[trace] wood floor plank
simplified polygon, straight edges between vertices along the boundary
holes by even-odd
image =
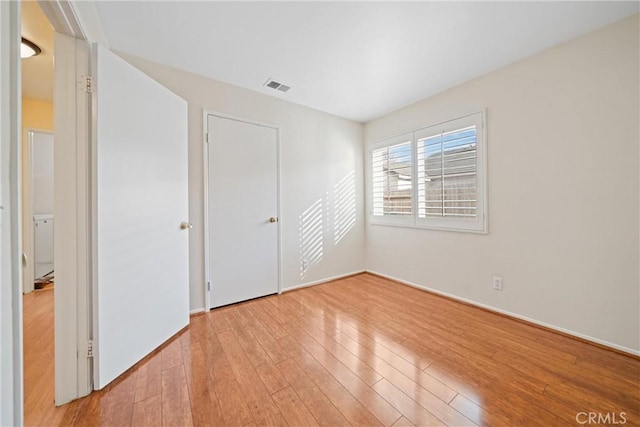
[[[418,384],[419,377],[409,377],[397,370],[391,365],[383,361],[378,359],[374,365],[375,369],[382,373],[386,381],[390,383],[443,422],[448,425],[469,425],[474,424],[447,404],[456,395],[453,390],[445,386],[449,393],[446,395],[444,400],[432,393],[427,389]],[[423,376],[427,375],[422,372]]]
[[[205,315],[210,324],[210,328],[213,333],[217,333],[225,330],[230,328],[226,320],[225,312],[228,308],[225,307],[214,310],[208,311]]]
[[[281,390],[289,385],[286,379],[281,373],[277,366],[270,362],[256,367],[256,371],[263,382],[269,393],[273,394]]]
[[[309,410],[317,422],[322,426],[330,427],[337,426],[345,426],[350,425],[349,423],[335,406],[331,402],[327,397],[315,384],[296,362],[292,359],[288,359],[278,364],[278,368],[304,404]]]
[[[290,298],[284,298],[286,294],[281,294],[276,297],[270,298],[266,300],[277,313],[281,325],[285,326],[294,320],[304,317],[306,310],[305,305],[298,303],[294,303]]]
[[[511,352],[516,353],[528,358],[533,358],[542,362],[551,363],[555,363],[564,362],[564,364],[574,364],[577,359],[575,354],[547,347],[534,341],[529,341],[526,343],[512,339],[512,337],[499,336],[490,331],[465,331],[464,338],[476,343],[486,342],[488,340],[498,345],[496,352],[508,347]]]
[[[253,421],[253,417],[249,408],[236,381],[223,380],[216,383],[215,390],[216,395],[225,424],[230,425],[238,424],[243,425],[249,424]]]
[[[181,345],[179,340],[174,340],[164,347],[161,351],[161,370],[165,370],[173,367],[182,365],[182,354]]]
[[[59,407],[55,407],[48,417],[43,418],[43,422],[35,425],[54,426],[73,426],[82,406],[83,401],[79,399]],[[25,424],[26,425],[33,425],[31,424]]]
[[[400,375],[397,375],[386,380],[400,391],[401,391],[437,418],[447,425],[474,425],[474,422],[464,416],[459,412],[423,388],[418,386],[408,378]]]
[[[383,379],[373,386],[374,389],[401,411],[403,415],[410,420],[413,424],[421,426],[444,426],[444,423],[412,399],[407,396],[385,379]]]
[[[216,335],[210,335],[207,340],[201,343],[205,357],[213,390],[218,401],[225,424],[230,425],[245,425],[254,421],[253,417],[243,396],[242,392],[233,372],[230,364]]]
[[[452,366],[458,374],[473,381],[478,380],[487,383],[500,383],[519,390],[536,390],[539,394],[544,391],[545,384],[539,380],[518,371],[504,364],[498,364],[490,358],[469,350],[460,351],[459,347],[450,348],[446,345],[431,341],[428,336],[415,333],[409,329],[403,331],[409,338],[403,344],[410,345],[420,353],[427,354],[434,360],[438,360],[437,364],[442,368],[446,366]],[[390,328],[398,332],[400,326],[394,323]],[[429,372],[431,365],[424,371]]]
[[[363,359],[364,363],[366,363],[383,376],[394,383],[393,378],[399,378],[398,381],[402,381],[402,377],[409,379],[415,385],[423,388],[439,398],[446,403],[450,402],[457,393],[454,389],[450,387],[413,365],[400,358],[394,354],[390,354],[387,349],[381,350],[379,347],[373,346],[374,353],[362,346],[356,341],[343,334],[339,334],[334,338],[342,345]]]
[[[406,418],[407,417],[402,416],[399,420],[394,423],[392,427],[413,427],[416,425]]]
[[[450,403],[451,408],[452,407],[479,426],[500,426],[509,425],[508,420],[499,417],[489,412],[480,405],[473,402],[459,393]]]
[[[410,321],[396,321],[388,322],[385,326],[397,331],[406,332],[410,332],[421,341],[429,341],[436,345],[449,350],[449,352],[455,352],[464,357],[474,357],[478,355],[489,357],[493,356],[496,351],[493,346],[488,346],[466,339],[460,335],[456,334],[448,334],[445,332],[439,331],[431,325],[426,323],[421,323],[413,319]]]
[[[248,307],[246,313],[248,317],[252,317],[252,325],[251,334],[260,345],[273,363],[278,363],[289,357],[284,349],[280,346],[277,339],[288,334],[282,332],[274,335],[268,329],[263,322],[265,318],[267,318],[259,307],[252,309]]]
[[[452,374],[457,375],[459,383],[464,384],[459,390],[466,390],[462,394],[471,401],[481,406],[485,410],[495,415],[500,419],[506,420],[506,425],[538,425],[542,426],[567,424],[567,420],[572,420],[574,415],[570,415],[567,408],[545,398],[543,394],[535,390],[523,390],[519,387],[507,383],[499,382],[486,378],[480,378],[475,372],[471,374],[462,370],[454,372],[448,367],[434,364],[426,369],[439,378],[443,375],[448,376]],[[452,380],[449,384],[455,384]]]
[[[396,300],[406,305],[419,308],[420,313],[425,322],[441,325],[447,329],[452,328],[459,334],[469,331],[489,331],[491,336],[507,336],[514,341],[520,337],[530,341],[541,334],[542,330],[511,320],[504,322],[505,317],[487,311],[474,309],[468,310],[458,302],[433,294],[428,298],[422,298],[420,294],[422,291],[414,288],[404,289],[402,293],[398,294],[397,284],[376,276],[367,275],[361,279],[365,283],[375,284],[375,293],[392,300]]]
[[[273,401],[269,393],[251,364],[242,361],[247,360],[245,356],[241,358],[242,350],[241,346],[237,342],[236,336],[230,331],[223,331],[217,335],[223,350],[226,354],[234,374],[242,392],[242,395],[252,413],[257,424],[262,425],[286,425],[286,421]]]
[[[160,395],[162,390],[161,383],[161,377],[160,373],[162,364],[160,355],[156,355],[141,365],[138,370],[134,402],[139,402],[147,399],[153,396]]]
[[[183,366],[181,364],[161,370],[162,391],[161,398],[162,420],[162,425],[167,426],[193,426],[193,421],[187,383]]]
[[[308,426],[319,426],[318,422],[315,419],[304,404],[302,403],[297,395],[290,386],[283,389],[272,395],[273,399],[290,426],[299,426],[303,427]]]
[[[185,376],[187,384],[193,422],[194,426],[219,425],[225,424],[220,408],[219,404],[207,365],[205,355],[199,342],[192,342],[189,346],[183,347],[183,355]]]
[[[76,426],[99,426],[100,424],[101,401],[102,399],[108,391],[105,390],[101,391],[95,391],[85,398],[70,403],[70,405],[78,405],[78,411],[72,419],[66,417],[60,425],[61,426],[67,426],[71,425]]]
[[[133,416],[131,424],[133,426],[158,426],[163,424],[162,413],[162,398],[160,394],[150,396],[144,400],[138,401],[134,404],[133,412]]]
[[[577,355],[576,365],[587,364],[591,367],[595,367],[608,370],[610,374],[617,376],[623,376],[627,378],[637,378],[640,374],[640,364],[637,363],[637,359],[599,347],[597,347],[581,340],[569,339],[565,336],[557,334],[547,331],[547,334],[537,334],[534,338],[537,343],[543,346],[560,350]]]
[[[416,352],[406,348],[396,341],[382,336],[374,330],[370,330],[366,328],[355,329],[351,327],[342,327],[340,334],[347,336],[362,346],[373,351],[380,357],[392,364],[403,364],[406,362],[420,370],[424,370],[433,361],[419,356]],[[398,341],[402,341],[406,338],[402,337]]]
[[[601,375],[597,369],[585,369],[577,365],[564,362],[533,357],[524,361],[522,355],[518,353],[513,353],[509,350],[501,350],[492,358],[531,376],[536,377],[547,384],[547,390],[549,385],[564,384],[569,384],[577,389],[588,391],[593,388],[593,384],[598,384],[598,394],[603,398],[622,403],[626,406],[640,408],[640,384],[629,378],[612,378],[608,375]]]
[[[112,426],[128,425],[132,422],[133,408],[137,378],[136,370],[127,372],[106,387],[102,395],[97,402],[99,406],[99,425]]]
[[[481,403],[484,395],[478,391],[483,390],[483,385],[476,381],[470,380],[468,375],[462,375],[457,372],[452,372],[445,367],[441,367],[435,363],[425,369],[425,373],[426,373],[437,380],[458,393],[465,396],[474,402]]]
[[[624,405],[621,407],[619,403],[604,398],[598,394],[597,390],[588,390],[569,384],[564,383],[562,384],[554,384],[547,386],[544,395],[558,402],[569,408],[571,407],[578,408],[575,412],[585,411],[584,412],[615,413],[626,412],[627,422],[631,425],[640,425],[640,406],[637,405],[633,406]],[[620,408],[626,408],[624,411]]]
[[[383,377],[354,354],[342,346],[332,337],[326,334],[321,330],[313,326],[304,326],[304,332],[310,336],[327,351],[354,373],[363,381],[370,386],[374,384]]]
[[[269,336],[276,340],[281,337],[287,335],[287,330],[283,327],[287,325],[276,320],[282,317],[278,311],[272,308],[271,304],[266,301],[261,299],[256,301],[256,303],[248,307],[248,313],[252,315],[256,320],[258,325],[264,328],[265,336]],[[273,296],[268,298],[274,298]]]
[[[401,415],[398,411],[378,394],[368,385],[331,354],[327,351],[308,335],[301,330],[294,338],[337,380],[359,401],[384,425],[389,426],[393,424]]]
[[[339,410],[346,419],[353,425],[367,425],[374,426],[382,425],[370,411],[364,406],[339,382],[313,358],[314,357],[307,353],[296,359],[305,372],[324,393]]]
[[[254,367],[270,362],[268,354],[256,339],[252,333],[250,332],[254,326],[253,322],[247,320],[246,316],[241,316],[239,312],[245,310],[239,310],[238,307],[231,307],[226,312],[226,319],[228,324],[229,324],[248,359],[250,360]]]

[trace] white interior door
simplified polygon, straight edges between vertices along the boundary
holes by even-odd
[[[93,56],[95,76],[94,104],[96,117],[94,147],[94,284],[94,387],[99,390],[187,325],[189,321],[188,232],[181,229],[181,222],[188,221],[187,102],[103,47],[94,46]]]
[[[209,276],[211,284],[210,308],[221,306],[278,292],[279,268],[278,245],[278,153],[276,129],[242,121],[208,115],[207,129],[208,133],[208,172]]]

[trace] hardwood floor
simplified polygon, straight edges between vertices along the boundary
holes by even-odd
[[[309,426],[368,425],[400,426],[447,425],[485,425],[548,426],[575,425],[587,420],[590,413],[599,413],[608,424],[640,425],[640,360],[364,273],[326,284],[217,309],[191,318],[191,326],[104,389],[59,408],[53,408],[51,376],[43,372],[53,366],[31,352],[38,346],[52,346],[52,339],[25,335],[25,384],[33,391],[27,395],[27,425],[145,425],[154,426],[221,425],[238,426],[273,425]],[[25,297],[25,315],[29,324],[38,322],[43,310],[35,304],[40,295]]]
[[[46,289],[37,290],[24,296],[23,308],[24,384],[25,425],[51,425],[57,423],[54,415],[65,411],[54,407],[54,292],[52,286]]]

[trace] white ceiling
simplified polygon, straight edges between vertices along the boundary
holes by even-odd
[[[23,97],[47,101],[52,101],[54,81],[53,73],[54,59],[54,32],[52,27],[48,20],[38,5],[36,1],[22,1],[22,15],[21,30],[22,36],[39,46],[42,51],[38,56],[22,59],[22,93]]]
[[[141,2],[101,1],[96,4],[104,32],[111,48],[358,121],[367,121],[622,18],[639,11],[639,2],[296,2]],[[293,87],[285,94],[262,86],[271,77]]]

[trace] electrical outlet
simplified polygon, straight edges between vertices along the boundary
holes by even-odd
[[[302,266],[303,270],[307,270],[309,266],[309,262],[308,259],[303,259],[302,264]]]
[[[493,279],[493,289],[496,290],[502,291],[503,289],[503,278],[498,276],[494,276]]]

